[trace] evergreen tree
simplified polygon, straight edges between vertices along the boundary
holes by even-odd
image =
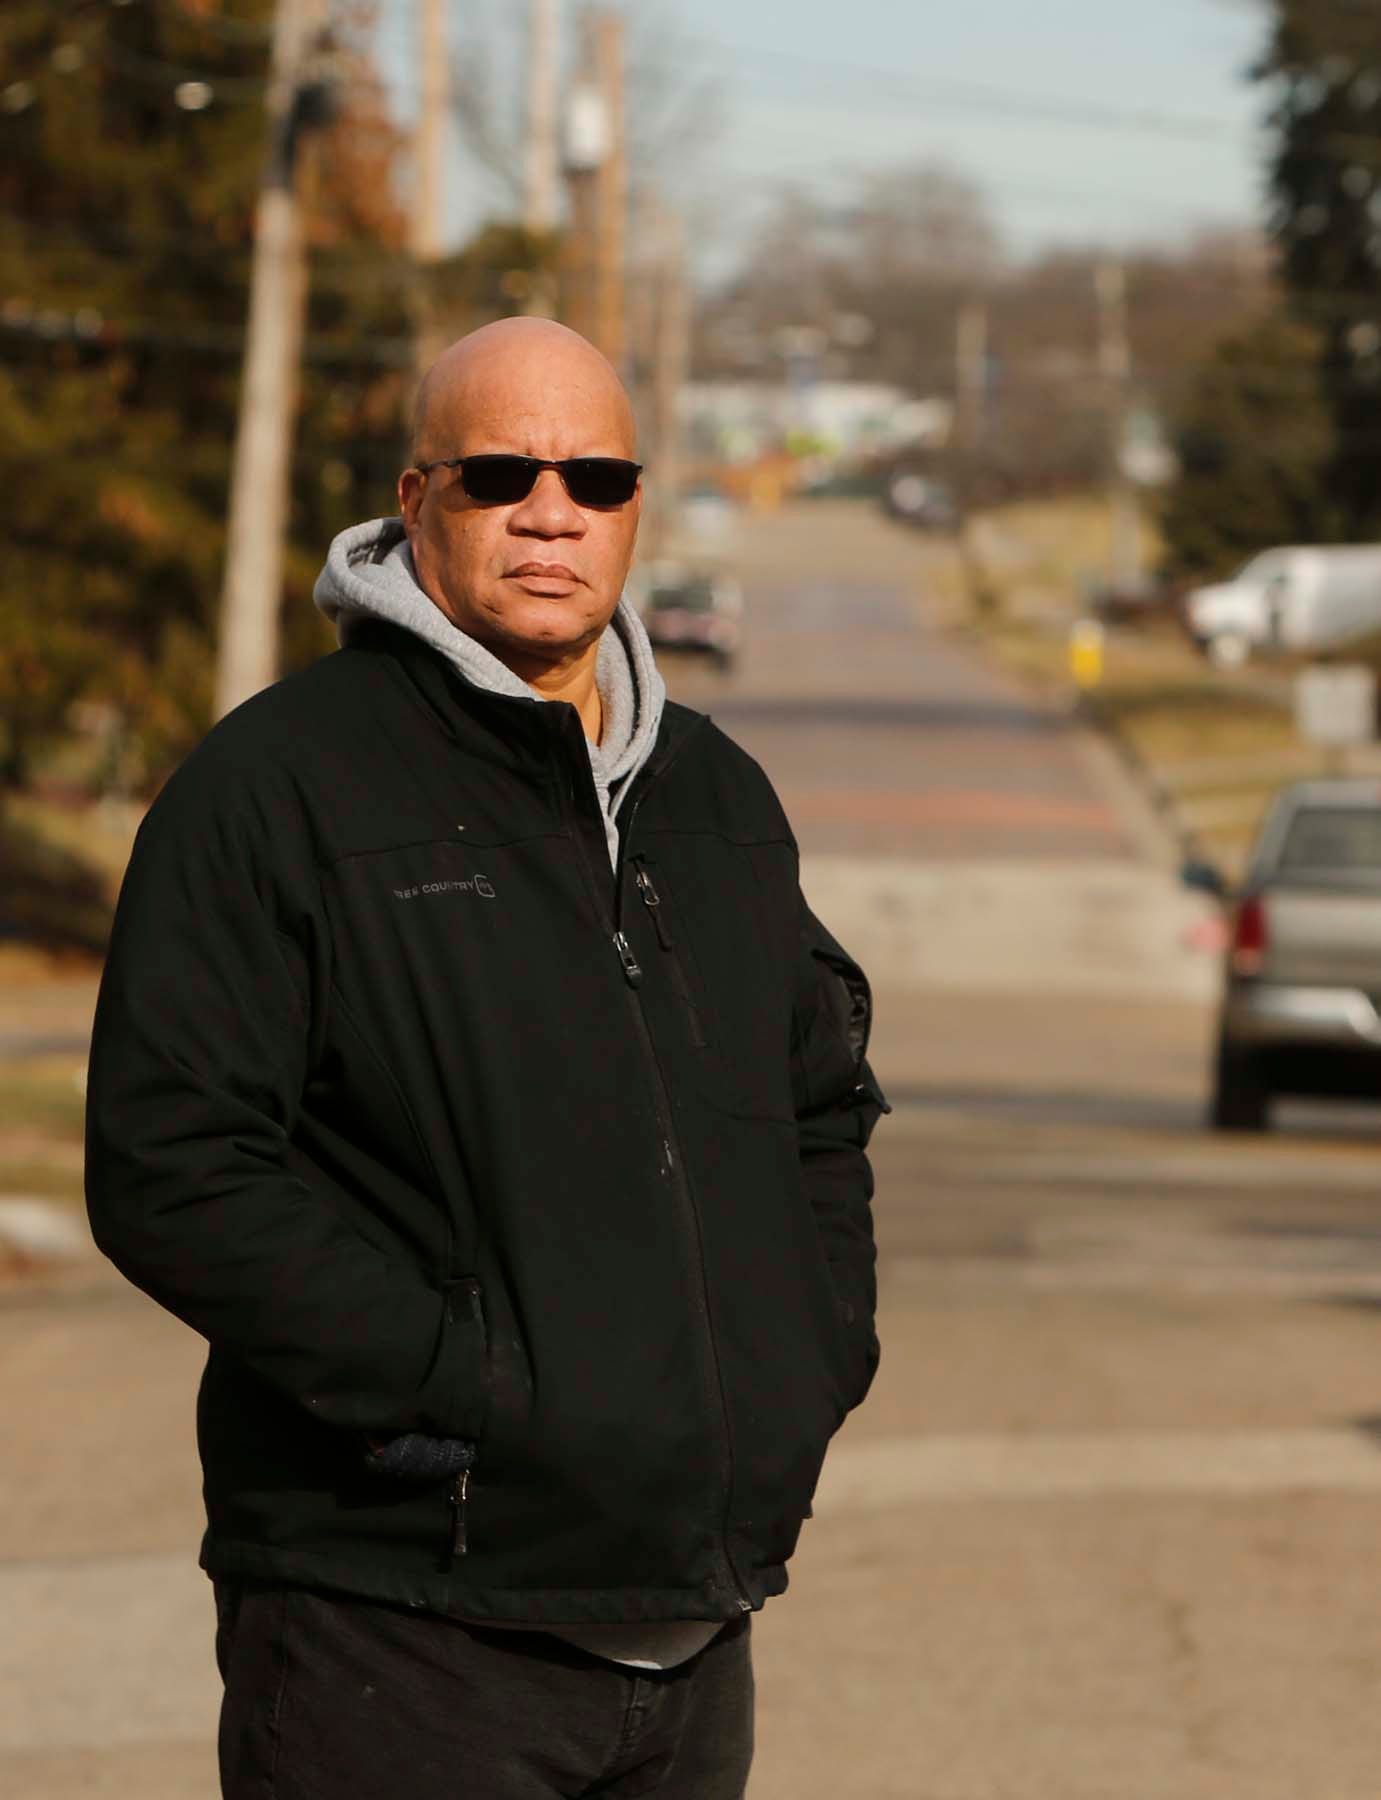
[[[1275,92],[1271,123],[1277,140],[1272,164],[1273,230],[1282,253],[1283,272],[1295,312],[1318,334],[1320,372],[1333,429],[1327,488],[1341,534],[1355,539],[1381,537],[1381,482],[1378,478],[1381,399],[1381,32],[1375,0],[1272,0],[1275,23],[1270,48],[1256,74]]]
[[[1177,579],[1224,575],[1257,551],[1280,543],[1325,541],[1343,535],[1345,520],[1330,491],[1328,464],[1333,440],[1331,420],[1316,376],[1321,342],[1313,330],[1276,312],[1250,330],[1223,342],[1200,370],[1183,413],[1178,436],[1179,478],[1167,493],[1162,521],[1167,548],[1167,572]]]
[[[13,499],[0,603],[0,774],[17,781],[79,693],[112,701],[140,736],[151,776],[194,740],[207,723],[230,458],[236,420],[272,11],[270,0],[7,0],[0,21],[0,472]],[[308,660],[329,642],[307,597],[324,542],[336,528],[383,508],[401,447],[401,396],[411,358],[408,273],[391,171],[397,140],[366,77],[362,35],[345,30],[343,116],[320,140],[311,177],[312,291],[296,444],[285,640],[289,662]]]

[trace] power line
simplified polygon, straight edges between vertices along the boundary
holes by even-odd
[[[875,115],[880,98],[888,97],[907,106],[959,108],[972,113],[995,113],[1029,122],[1125,134],[1179,137],[1188,141],[1243,141],[1247,135],[1236,125],[1210,115],[1152,108],[1131,108],[1068,96],[1052,97],[1034,90],[1009,89],[960,77],[909,76],[896,70],[813,57],[803,52],[741,45],[705,36],[678,34],[679,44],[721,60],[730,74],[751,63],[774,70],[797,68],[835,86],[842,82],[867,88],[866,104],[858,106],[859,114]],[[401,97],[415,102],[419,94],[416,83],[403,79],[388,85]]]
[[[1002,87],[958,77],[909,76],[892,69],[814,58],[803,52],[740,45],[684,33],[680,40],[689,47],[722,59],[732,71],[752,63],[774,70],[798,68],[835,88],[841,83],[867,87],[866,105],[858,106],[859,115],[875,116],[881,102],[946,109],[1059,127],[1196,142],[1248,142],[1254,134],[1210,115],[1154,108],[1129,108],[1110,103]],[[133,78],[159,82],[174,87],[186,81],[206,81],[233,103],[255,100],[267,91],[268,76],[223,76],[213,69],[201,69],[108,46],[87,49],[93,60],[105,61]],[[422,92],[417,81],[402,80],[385,84],[398,96],[417,103]],[[1375,146],[1377,140],[1366,133],[1335,134],[1338,147]],[[379,87],[379,78],[342,75],[341,85]],[[216,30],[211,18],[179,13],[180,21]],[[261,42],[267,31],[246,25]],[[230,21],[219,20],[223,33]]]
[[[1070,96],[1052,96],[1033,90],[1012,89],[957,76],[909,76],[892,67],[857,64],[795,50],[739,44],[707,36],[677,32],[676,44],[721,60],[731,74],[749,63],[775,70],[796,68],[834,84],[844,81],[868,88],[867,111],[874,112],[879,95],[890,94],[911,104],[962,107],[970,111],[998,111],[1034,122],[1118,132],[1176,136],[1203,141],[1243,138],[1240,128],[1211,115],[1153,108],[1132,108]],[[400,83],[397,91],[409,93],[410,84]]]
[[[1240,128],[1210,116],[1146,108],[1136,109],[1070,97],[1055,97],[952,77],[912,77],[887,69],[813,58],[800,52],[739,46],[707,38],[686,38],[695,48],[721,55],[736,67],[752,62],[777,68],[797,67],[835,83],[842,81],[867,85],[869,111],[874,111],[879,97],[886,94],[913,104],[1001,114],[1035,123],[1207,141],[1243,138]]]
[[[1135,208],[1139,218],[1153,212],[1175,220],[1184,218],[1184,209],[1165,202],[1161,198],[1124,189],[1035,184],[1003,175],[975,174],[967,178],[981,198],[1009,196],[1029,201],[1081,204],[1091,208],[1118,203]],[[716,168],[736,178],[769,183],[780,193],[795,184],[791,175],[766,175],[760,167],[753,169],[745,162],[716,159]],[[865,217],[872,210],[866,198],[828,209],[835,223]],[[877,166],[856,164],[844,167],[834,163],[831,171],[860,184],[879,173]],[[816,143],[823,146],[826,141],[817,137]]]

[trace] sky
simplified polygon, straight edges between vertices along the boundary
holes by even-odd
[[[1098,242],[1112,246],[1176,240],[1202,226],[1256,223],[1262,212],[1261,93],[1243,77],[1263,44],[1265,9],[1245,0],[829,0],[634,0],[625,10],[663,15],[684,69],[714,79],[723,97],[724,125],[708,144],[688,145],[679,175],[702,223],[701,259],[725,260],[781,185],[798,182],[841,197],[860,173],[938,159],[975,180],[984,191],[1005,242],[1019,256],[1059,244]],[[498,72],[516,83],[521,43],[503,23],[519,12],[522,0],[453,0],[453,31],[460,56],[476,41],[497,46]],[[451,228],[460,237],[496,205],[494,185],[458,148]],[[405,105],[413,0],[384,0],[381,47]]]

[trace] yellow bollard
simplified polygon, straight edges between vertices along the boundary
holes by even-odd
[[[1069,641],[1069,665],[1072,678],[1080,692],[1089,692],[1101,685],[1105,671],[1105,629],[1099,621],[1089,618],[1079,618],[1072,626]]]

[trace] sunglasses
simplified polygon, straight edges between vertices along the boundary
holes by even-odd
[[[626,504],[635,494],[643,465],[632,461],[603,457],[581,457],[552,461],[513,454],[485,454],[437,460],[414,467],[424,475],[437,468],[458,469],[465,494],[481,504],[513,504],[526,498],[532,491],[540,473],[547,469],[557,470],[572,501],[581,506],[610,507]]]

